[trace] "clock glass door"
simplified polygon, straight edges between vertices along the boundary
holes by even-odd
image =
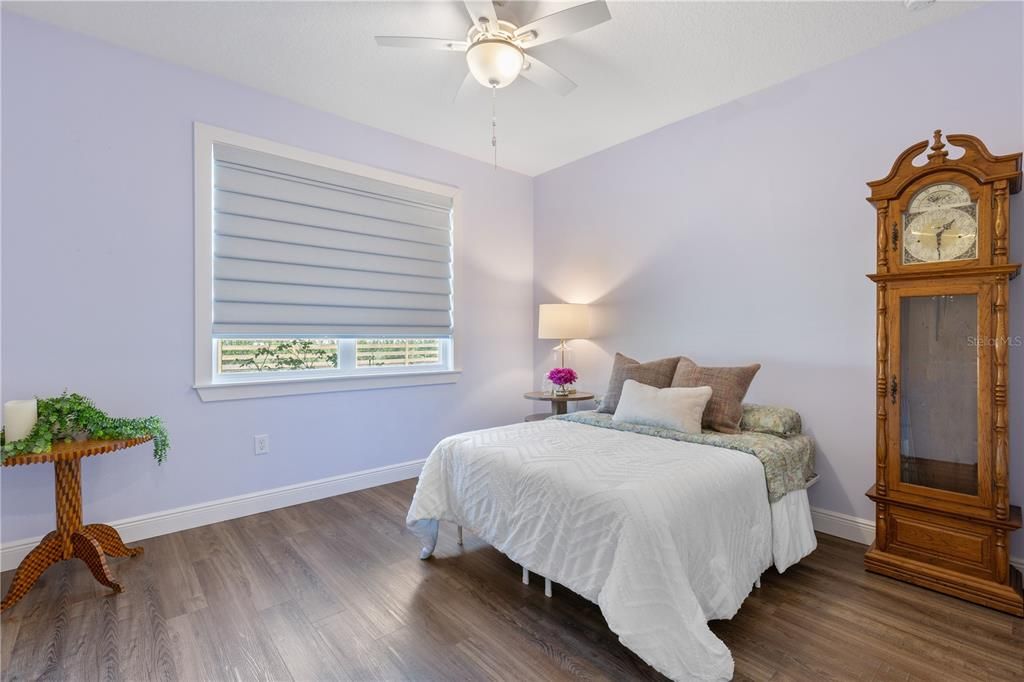
[[[899,384],[893,387],[894,399],[899,396],[899,444],[900,460],[899,479],[904,483],[973,496],[978,495],[979,311],[979,296],[975,293],[960,293],[951,295],[899,295]]]

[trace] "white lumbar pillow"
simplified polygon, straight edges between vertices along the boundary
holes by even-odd
[[[657,388],[629,379],[624,382],[620,398],[612,419],[616,422],[623,422],[670,429],[690,433],[700,433],[702,416],[706,405],[713,393],[710,386]]]

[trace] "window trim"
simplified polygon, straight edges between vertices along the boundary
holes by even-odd
[[[194,348],[194,387],[203,402],[247,398],[455,383],[462,372],[458,363],[459,333],[455,318],[460,307],[458,284],[461,279],[461,259],[457,257],[458,228],[461,224],[461,192],[459,188],[340,159],[324,154],[213,126],[196,121],[193,130],[194,152],[194,242],[195,249]],[[310,376],[272,376],[266,372],[241,380],[235,377],[226,380],[216,375],[213,348],[213,147],[216,142],[284,157],[403,186],[447,196],[452,199],[452,297],[453,333],[449,341],[450,368],[356,374],[337,374]]]

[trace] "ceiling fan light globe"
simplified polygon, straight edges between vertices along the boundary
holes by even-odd
[[[485,87],[503,88],[512,83],[519,75],[524,65],[525,58],[521,49],[513,43],[506,40],[489,38],[477,41],[470,46],[466,54],[467,63],[470,71],[476,80]]]

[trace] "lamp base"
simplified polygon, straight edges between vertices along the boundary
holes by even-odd
[[[552,352],[554,356],[553,361],[554,366],[561,367],[573,367],[574,352],[565,341],[553,347]]]

